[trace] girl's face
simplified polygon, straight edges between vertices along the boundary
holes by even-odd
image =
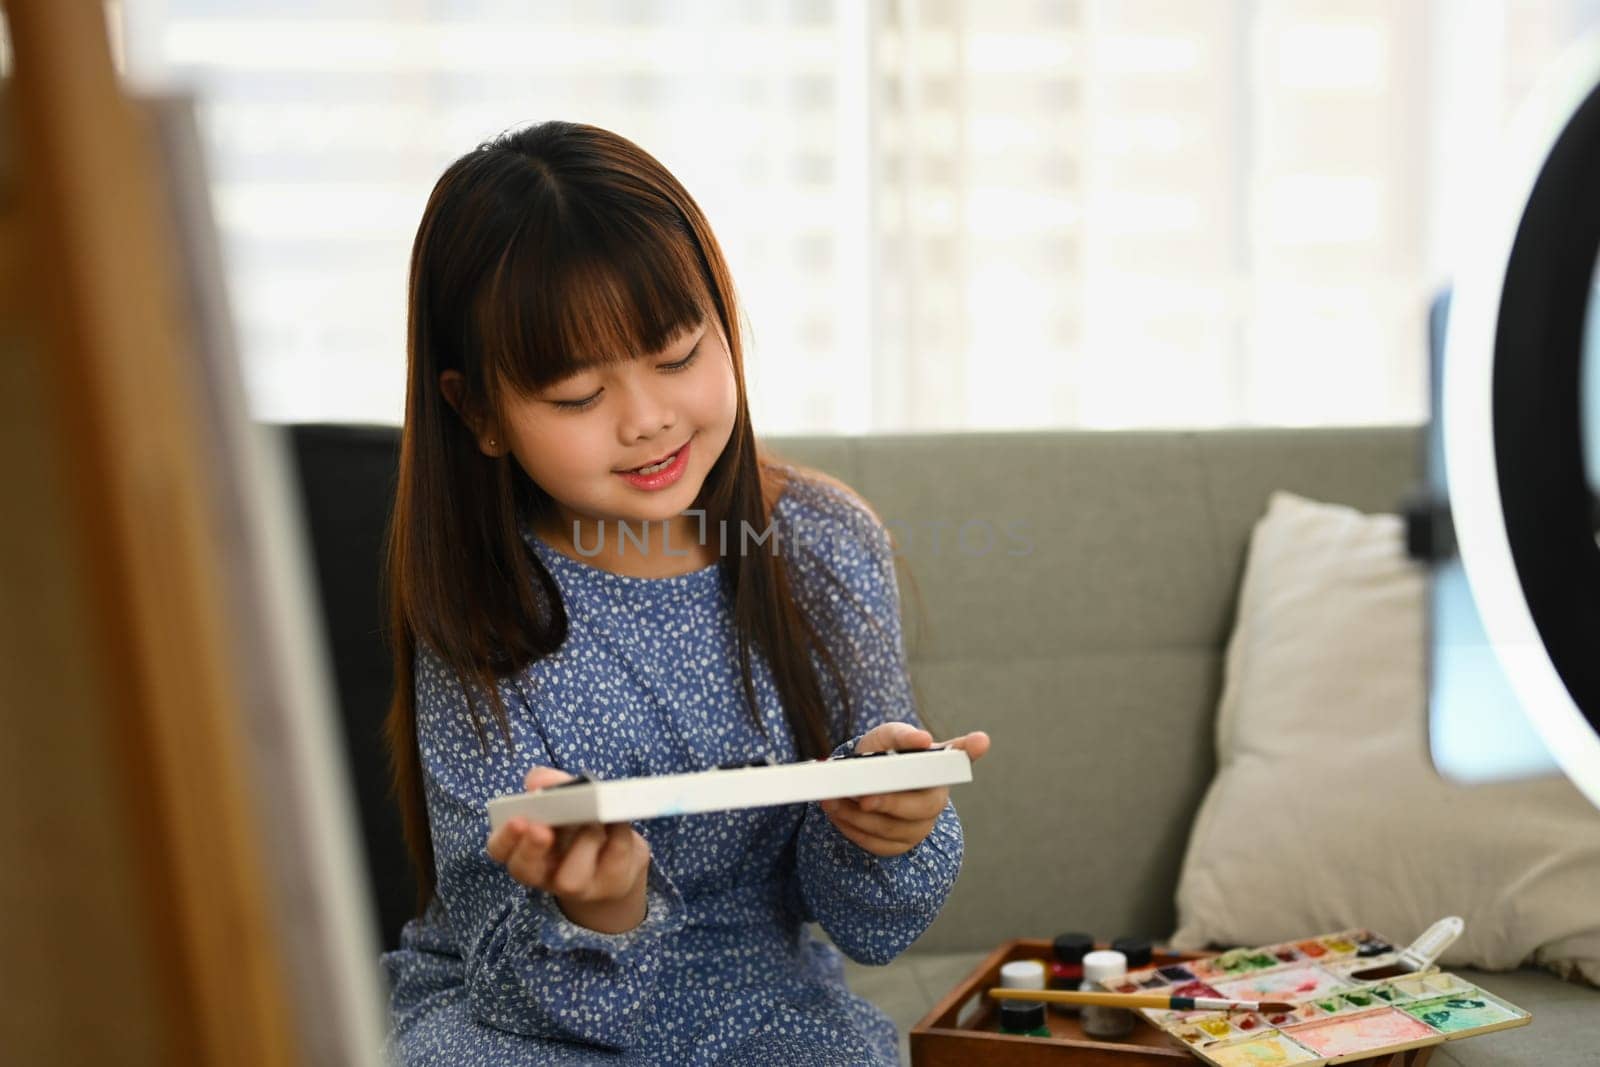
[[[530,396],[509,394],[503,399],[501,432],[490,446],[480,439],[480,447],[492,456],[511,452],[531,479],[555,500],[566,531],[575,521],[620,520],[638,523],[671,519],[693,506],[707,476],[730,438],[737,414],[737,388],[729,350],[714,317],[709,317],[655,354],[611,365],[590,368]],[[683,470],[667,486],[650,488],[624,477],[623,473],[655,462],[686,447],[688,453],[677,461]]]

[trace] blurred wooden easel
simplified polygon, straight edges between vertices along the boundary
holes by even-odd
[[[0,446],[5,468],[5,520],[0,529],[0,976],[0,1060],[22,1064],[259,1065],[377,1063],[381,1026],[374,945],[336,743],[331,747],[305,619],[276,469],[264,460],[242,407],[200,168],[171,162],[198,150],[187,100],[140,103],[123,96],[111,58],[102,6],[97,0],[4,0],[14,67],[0,91]]]

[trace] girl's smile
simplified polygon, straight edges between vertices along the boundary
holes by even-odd
[[[661,459],[649,462],[641,467],[619,472],[628,483],[641,490],[653,491],[665,488],[677,482],[688,465],[690,441],[686,441],[680,448]]]

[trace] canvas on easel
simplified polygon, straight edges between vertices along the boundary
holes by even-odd
[[[375,933],[291,499],[271,434],[249,423],[243,402],[191,102],[182,98],[132,103],[116,84],[100,5],[14,0],[4,5],[14,67],[0,98],[0,343],[5,354],[0,419],[11,522],[0,524],[0,698],[7,738],[0,761],[7,824],[0,853],[0,936],[9,979],[0,1017],[8,1061],[140,1064],[378,1064],[382,1029]]]

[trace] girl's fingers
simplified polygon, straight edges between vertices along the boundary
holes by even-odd
[[[864,850],[875,855],[884,856],[898,855],[909,850],[910,845],[903,842],[882,839],[866,833],[848,824],[836,821],[835,825],[843,836]]]
[[[948,787],[943,786],[885,794],[871,795],[857,798],[860,811],[919,821],[935,817],[942,811],[948,799]]]
[[[867,732],[857,744],[857,753],[863,755],[881,751],[896,751],[917,750],[931,747],[935,744],[931,732],[904,722],[895,721],[880,724]],[[965,751],[971,760],[977,760],[987,753],[990,746],[990,737],[984,731],[974,731],[942,743]]]
[[[488,854],[496,863],[505,864],[514,846],[520,838],[518,832],[508,823],[491,832],[486,844],[486,850]]]
[[[988,750],[990,746],[990,740],[987,734],[981,731],[975,731],[967,734],[950,742],[951,747],[958,748],[966,752],[970,760],[975,761],[982,757]]]
[[[518,882],[531,888],[542,888],[546,882],[556,859],[556,854],[548,847],[537,846],[531,843],[526,843],[514,854],[506,868]]]
[[[584,900],[598,885],[604,891],[615,883],[631,882],[640,847],[648,851],[648,846],[629,823],[587,824],[552,827],[515,818],[491,834],[486,848],[491,858],[502,865],[522,885]]]
[[[563,853],[569,849],[583,827],[577,824],[553,828],[555,851]]]
[[[519,818],[510,821],[491,833],[486,846],[489,856],[498,863],[506,864],[514,852],[526,841],[546,848],[552,843],[554,835],[551,828],[543,824],[529,823]]]
[[[555,768],[537,765],[529,770],[524,780],[524,789],[531,792],[567,781],[575,777],[569,773]]]
[[[900,819],[869,812],[862,812],[850,805],[838,804],[829,813],[835,824],[841,827],[847,826],[867,835],[900,844],[913,844],[925,837],[931,828],[931,818],[917,821]]]
[[[635,850],[634,831],[629,823],[607,824],[605,840],[600,848],[596,863],[596,880],[614,881],[628,873]]]
[[[928,748],[932,743],[932,735],[928,731],[913,726],[908,723],[895,721],[881,724],[868,731],[857,744],[856,753],[864,755],[876,752]]]
[[[549,827],[536,826],[543,834],[536,834],[531,830],[525,830],[517,836],[504,862],[504,866],[514,879],[527,886],[536,887],[544,875],[550,853],[551,832]]]
[[[606,833],[600,824],[585,824],[578,832],[566,850],[558,868],[551,877],[550,890],[561,896],[582,898],[582,894],[589,890],[594,879],[597,855],[601,844],[605,841]]]

